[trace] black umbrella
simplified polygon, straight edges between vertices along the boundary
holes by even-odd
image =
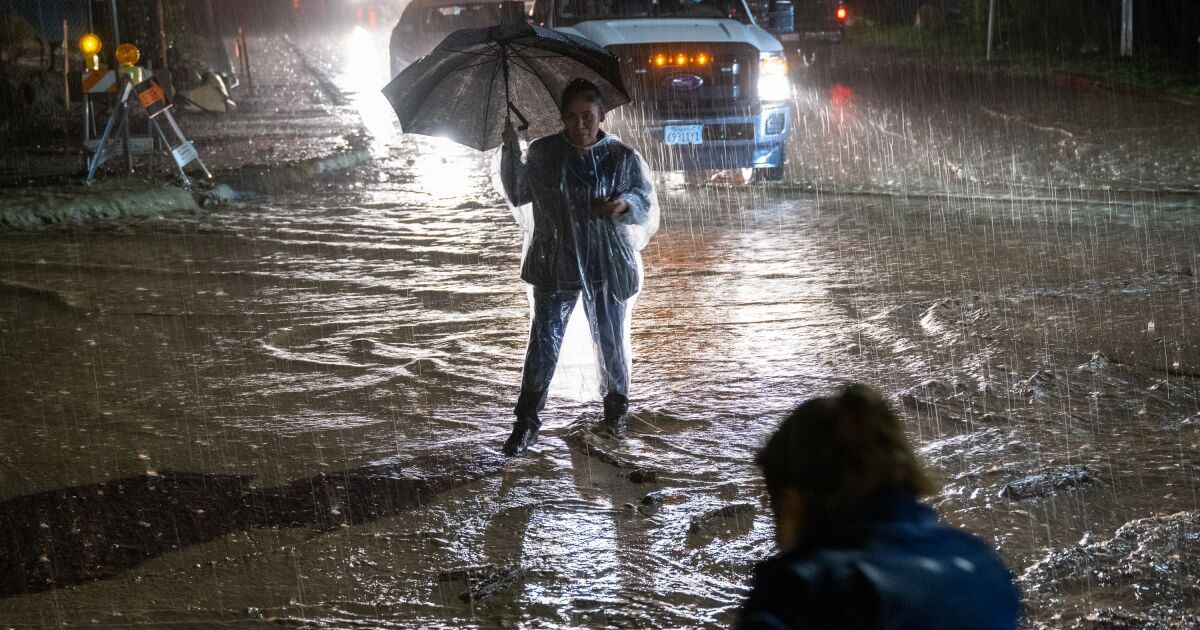
[[[433,51],[407,67],[382,90],[398,115],[403,132],[445,137],[483,151],[500,145],[504,123],[514,115],[534,138],[561,130],[558,100],[567,83],[578,76],[596,83],[608,110],[630,101],[620,76],[617,58],[589,40],[520,22],[452,32]]]

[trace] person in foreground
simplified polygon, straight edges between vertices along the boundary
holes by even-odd
[[[510,123],[505,127],[500,176],[507,198],[515,207],[531,203],[532,223],[520,276],[533,287],[533,317],[513,429],[502,450],[506,456],[517,456],[536,441],[551,380],[558,362],[567,323],[577,302],[582,302],[597,353],[604,396],[603,431],[619,438],[625,437],[629,382],[628,313],[632,298],[640,291],[642,268],[638,251],[657,225],[657,208],[648,169],[636,151],[600,129],[606,111],[599,88],[585,79],[573,79],[565,88],[559,101],[563,132],[537,139],[529,147],[527,162],[522,163],[517,136]]]
[[[878,393],[863,385],[849,385],[837,396],[811,399],[793,410],[756,457],[764,476],[775,518],[778,553],[755,568],[752,590],[741,611],[740,626],[745,629],[785,628],[989,629],[1013,629],[1019,625],[1020,599],[1011,575],[992,548],[974,536],[939,522],[935,513],[917,500],[937,490],[905,437],[898,418]]]

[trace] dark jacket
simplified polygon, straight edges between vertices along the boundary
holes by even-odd
[[[1016,629],[1020,613],[1019,597],[1011,575],[991,547],[972,535],[938,522],[935,513],[908,496],[892,495],[874,501],[859,517],[801,549],[767,559],[756,567],[752,591],[742,610],[741,628],[748,629],[786,628],[839,629],[871,628],[904,630],[995,629]]]
[[[625,225],[645,223],[651,206],[652,184],[645,176],[646,170],[637,153],[614,137],[601,131],[597,141],[582,154],[568,143],[561,133],[538,139],[530,145],[526,163],[507,150],[502,153],[502,182],[513,205],[532,203],[533,232],[522,268],[521,279],[545,290],[579,289],[585,281],[594,285],[604,284],[616,297],[625,299],[640,289],[638,254],[626,235]],[[628,210],[609,219],[597,219],[592,214],[600,203],[613,198],[622,198],[630,205]]]

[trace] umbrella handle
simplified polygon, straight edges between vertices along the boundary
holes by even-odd
[[[527,120],[516,106],[510,101],[507,102],[508,110],[517,117],[521,124],[517,129],[519,131],[524,131],[530,126]],[[508,118],[511,122],[511,117]]]

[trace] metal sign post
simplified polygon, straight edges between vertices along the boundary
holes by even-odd
[[[110,4],[111,6],[112,25],[113,33],[113,42],[121,42],[119,23],[119,18],[117,4],[117,0],[111,0]]]
[[[117,109],[121,110],[124,114],[121,127],[121,134],[127,169],[129,172],[133,172],[133,161],[128,126],[127,109],[118,105]],[[113,42],[121,42],[118,7],[116,0],[110,0],[110,5],[112,22],[113,38]],[[117,65],[114,67],[120,67],[120,57],[115,50]]]
[[[1122,0],[1122,17],[1120,43],[1120,56],[1125,57],[1131,57],[1133,54],[1133,0]]]
[[[989,4],[988,23],[987,28],[986,61],[993,61],[993,47],[995,24],[995,13],[997,0],[990,0]]]
[[[69,112],[71,108],[71,104],[69,82],[70,71],[69,38],[69,27],[68,20],[63,19],[62,30],[63,35],[61,47],[63,58],[63,90],[65,111]]]

